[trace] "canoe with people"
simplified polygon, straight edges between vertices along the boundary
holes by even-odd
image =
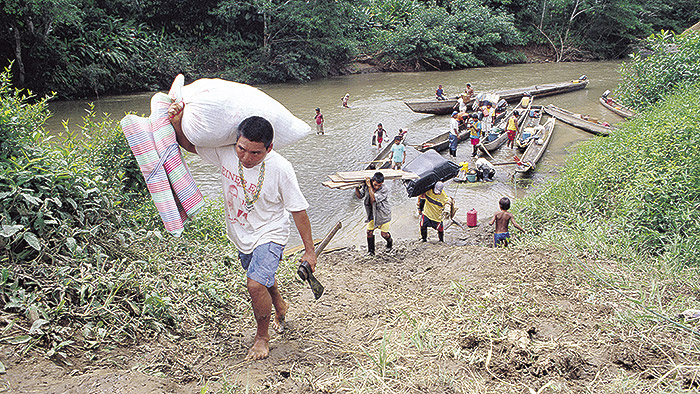
[[[498,149],[508,140],[508,135],[506,128],[509,119],[514,112],[518,110],[517,119],[518,130],[520,129],[522,124],[529,109],[531,101],[528,99],[528,106],[524,108],[519,105],[512,107],[498,123],[494,125],[490,134],[482,137],[480,146],[480,150],[488,152]]]
[[[575,91],[585,88],[589,82],[587,76],[582,75],[579,79],[557,83],[541,84],[520,88],[497,91],[492,93],[509,102],[520,100],[524,93],[528,92],[533,96],[542,97]],[[457,103],[457,98],[445,100],[436,100],[438,99],[420,101],[404,102],[412,111],[419,113],[442,115],[448,115],[452,113],[453,109]],[[472,106],[478,95],[477,93],[465,103]]]
[[[365,170],[376,169],[385,169],[391,167],[391,157],[392,147],[394,143],[392,139],[375,157],[365,168]],[[396,137],[401,137],[401,143],[405,143],[405,137],[406,133],[400,128],[399,133]]]

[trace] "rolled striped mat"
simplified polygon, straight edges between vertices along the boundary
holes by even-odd
[[[166,230],[173,235],[179,237],[184,229],[185,221],[205,205],[203,197],[194,180],[183,158],[176,140],[175,132],[170,122],[167,111],[172,101],[166,94],[158,93],[151,98],[151,115],[147,118],[134,115],[126,115],[120,122],[124,134],[141,170],[152,198],[164,224]]]

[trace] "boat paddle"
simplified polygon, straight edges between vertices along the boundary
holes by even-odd
[[[299,266],[297,272],[298,276],[304,281],[307,281],[314,295],[315,299],[319,299],[322,295],[324,291],[324,288],[321,284],[315,277],[309,264],[307,261],[303,261]],[[316,256],[319,256],[332,238],[342,226],[340,220],[331,230],[316,248],[315,251]]]

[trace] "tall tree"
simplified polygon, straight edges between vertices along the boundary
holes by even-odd
[[[25,54],[30,52],[35,46],[44,43],[60,24],[75,24],[80,20],[81,16],[79,5],[79,0],[4,0],[0,9],[0,24],[4,30],[8,32],[8,36],[2,35],[6,40],[10,39],[10,45],[14,50],[14,59],[17,70],[18,86],[25,86],[26,70],[25,66],[26,62]]]

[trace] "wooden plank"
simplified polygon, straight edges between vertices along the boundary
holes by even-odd
[[[322,185],[328,187],[332,189],[339,189],[343,190],[353,188],[362,185],[362,182],[339,182],[325,181],[327,182],[322,182]]]
[[[359,186],[362,186],[362,183],[349,183],[339,187],[340,190],[343,190],[352,189]]]
[[[391,180],[394,179],[416,179],[419,177],[415,174],[401,170],[386,169],[381,170],[366,170],[360,171],[342,172],[338,172],[336,175],[344,181],[361,181],[367,178],[371,178],[375,172],[380,172],[384,175],[385,179]]]

